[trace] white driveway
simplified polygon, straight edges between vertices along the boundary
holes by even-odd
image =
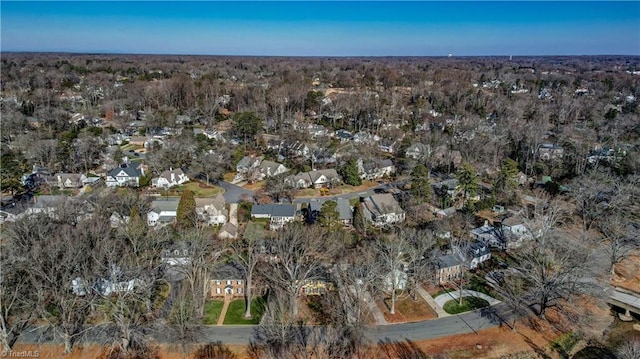
[[[463,289],[462,292],[462,297],[475,297],[483,299],[487,301],[490,305],[494,305],[500,303],[500,301],[483,293],[471,290]],[[445,303],[451,300],[458,299],[460,298],[460,290],[456,290],[446,293],[442,294],[434,298],[438,306],[443,307]]]

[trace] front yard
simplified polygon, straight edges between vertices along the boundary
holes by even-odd
[[[164,196],[176,197],[180,197],[184,190],[191,190],[196,198],[207,198],[214,197],[220,193],[223,193],[223,189],[217,186],[213,185],[208,185],[202,181],[193,180],[182,185],[171,188],[167,191],[161,190],[156,191]]]
[[[391,298],[385,298],[384,301],[376,301],[384,315],[386,320],[390,323],[413,322],[438,318],[437,315],[431,307],[419,296],[418,296],[416,301],[410,296],[395,300],[395,314],[390,314],[389,309],[391,305]]]

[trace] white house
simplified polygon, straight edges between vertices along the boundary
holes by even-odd
[[[254,218],[266,218],[270,219],[270,229],[278,229],[284,226],[284,224],[291,222],[295,219],[296,207],[292,204],[265,204],[263,205],[256,205],[252,206],[251,217]]]
[[[64,173],[60,173],[54,176],[58,187],[62,189],[63,188],[82,188],[84,185],[84,181],[88,178],[84,174]]]
[[[199,220],[208,225],[217,225],[224,224],[227,220],[227,212],[224,197],[219,193],[216,197],[210,198],[196,198],[196,210]]]
[[[107,187],[121,187],[125,186],[134,187],[138,187],[140,183],[140,179],[144,174],[144,170],[141,168],[139,163],[124,163],[118,167],[109,171],[106,178],[105,183]]]
[[[176,218],[177,214],[177,210],[180,199],[178,198],[163,198],[152,201],[151,206],[151,211],[147,215],[147,221],[149,226],[161,226],[169,224],[174,222]]]
[[[389,159],[370,161],[363,163],[362,159],[358,157],[357,163],[358,171],[361,179],[372,180],[392,175],[396,171],[392,161]]]
[[[180,169],[175,169],[170,168],[169,170],[166,170],[160,174],[160,176],[152,179],[152,185],[157,188],[169,188],[180,185],[189,181],[188,176]]]
[[[307,172],[303,172],[296,175],[292,175],[285,178],[285,183],[296,188],[307,188],[312,187],[317,188],[326,187],[340,183],[341,179],[336,170],[334,169],[326,169],[324,170],[319,170]]]
[[[405,153],[405,157],[414,159],[419,160],[423,160],[427,158],[431,155],[431,150],[430,146],[419,142],[416,142],[408,147]]]
[[[479,264],[480,264],[490,259],[491,253],[488,245],[482,242],[474,242],[466,247],[455,247],[454,250],[463,263],[465,267],[472,270],[477,268]]]

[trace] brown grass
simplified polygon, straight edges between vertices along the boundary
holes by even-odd
[[[438,318],[436,314],[424,300],[419,296],[415,302],[412,297],[405,297],[396,300],[395,310],[395,314],[390,314],[389,310],[391,302],[390,298],[385,298],[384,302],[379,300],[377,301],[378,307],[382,310],[386,320],[390,323],[412,322]]]

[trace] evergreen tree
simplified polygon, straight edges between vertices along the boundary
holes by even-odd
[[[478,180],[479,182],[478,176],[473,167],[468,163],[464,163],[459,169],[457,173],[458,184],[463,193],[463,208],[467,203],[467,198],[476,194],[479,188]]]
[[[183,191],[179,204],[178,204],[176,221],[177,227],[181,229],[195,228],[197,220],[196,205],[194,194],[192,191],[187,189]]]
[[[422,164],[417,164],[414,168],[412,172],[411,191],[412,195],[416,198],[428,202],[431,198],[433,194],[429,177],[429,171],[426,166]]]
[[[517,184],[518,165],[516,161],[515,161],[510,158],[506,158],[503,162],[500,168],[500,172],[498,182],[498,186],[502,189],[510,189],[514,188]]]
[[[339,213],[337,209],[337,202],[333,201],[326,201],[322,204],[319,216],[319,221],[322,226],[325,226],[331,229],[336,228],[339,223]]]
[[[366,231],[368,226],[368,222],[364,214],[363,209],[360,203],[359,203],[354,207],[353,220],[353,224],[356,230],[362,234],[362,235],[366,236]]]
[[[343,179],[346,184],[354,186],[358,186],[362,184],[362,181],[360,177],[356,160],[352,159],[347,162],[347,164],[342,167],[340,173]]]

